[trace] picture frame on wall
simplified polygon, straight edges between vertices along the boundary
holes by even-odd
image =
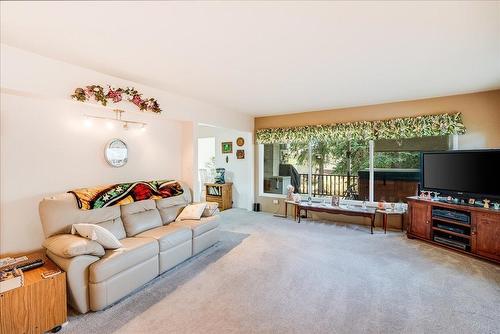
[[[245,159],[245,151],[243,150],[238,150],[237,149],[236,154],[237,159]]]
[[[222,142],[222,154],[229,154],[233,152],[232,143],[233,142]]]
[[[241,147],[242,146],[244,145],[245,141],[243,137],[238,137],[236,141],[236,144]]]

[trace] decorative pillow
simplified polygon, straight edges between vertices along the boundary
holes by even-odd
[[[201,216],[203,212],[207,206],[207,203],[199,203],[197,204],[191,204],[185,207],[176,219],[176,221],[189,220],[200,220]]]
[[[104,228],[95,224],[87,224],[81,223],[79,224],[73,224],[72,227],[71,233],[74,234],[78,233],[81,236],[91,240],[94,240],[104,247],[104,249],[115,249],[123,247],[120,242],[111,232]]]
[[[104,248],[98,243],[94,241],[78,236],[70,234],[61,234],[50,237],[44,241],[42,245],[48,250],[52,253],[58,256],[65,258],[70,258],[81,255],[86,255],[103,256],[105,252]]]
[[[216,202],[206,202],[206,207],[203,212],[202,215],[202,217],[208,217],[212,216],[216,213],[218,212],[218,208],[219,204]]]

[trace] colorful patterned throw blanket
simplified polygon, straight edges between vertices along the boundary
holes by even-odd
[[[179,182],[172,180],[162,180],[158,181],[152,181],[146,182],[142,181],[131,183],[125,183],[89,188],[84,188],[72,190],[68,192],[75,195],[79,208],[83,210],[88,210],[118,205],[123,205],[138,201],[149,199],[155,199],[166,198],[183,194],[183,189]]]

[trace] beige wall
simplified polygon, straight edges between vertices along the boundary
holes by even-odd
[[[232,182],[233,207],[251,210],[254,198],[253,187],[254,183],[253,156],[254,151],[252,139],[252,132],[246,132],[218,127],[206,126],[198,126],[198,138],[215,137],[215,168],[225,168],[225,176],[227,182]],[[222,142],[229,142],[233,142],[233,153],[229,154],[222,154],[221,148]],[[236,151],[242,148],[245,152],[245,159],[237,159]],[[243,137],[245,142],[241,147],[236,144],[237,137]],[[226,156],[228,159],[226,163]]]
[[[500,90],[493,90],[484,92],[410,101],[399,102],[358,107],[290,114],[277,116],[259,117],[255,119],[255,129],[279,127],[291,127],[303,125],[310,125],[368,120],[377,120],[449,112],[462,112],[464,123],[467,129],[467,134],[459,137],[459,149],[486,148],[500,148]],[[260,202],[264,211],[273,212],[278,211],[282,213],[285,209],[281,198],[278,205],[272,203],[273,198],[258,196],[259,177],[258,145],[256,145],[255,161],[256,181],[256,202]]]
[[[38,203],[43,197],[75,188],[120,182],[166,178],[182,179],[194,187],[197,182],[196,163],[196,131],[198,122],[205,122],[219,126],[238,129],[252,133],[254,120],[251,116],[222,109],[188,98],[27,52],[2,44],[0,62],[1,70],[0,145],[0,256],[39,249],[44,238],[38,214]],[[117,86],[133,86],[148,96],[156,97],[164,111],[161,115],[139,112],[129,103],[123,103],[118,107],[127,110],[123,118],[148,123],[146,131],[127,130],[117,126],[109,130],[104,123],[96,121],[92,127],[85,127],[83,115],[114,116],[110,110],[96,105],[72,101],[70,95],[76,87],[93,83]],[[123,138],[129,147],[129,160],[126,166],[119,168],[110,167],[104,160],[104,145],[112,138]]]

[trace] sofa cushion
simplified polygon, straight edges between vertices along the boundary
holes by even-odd
[[[162,220],[163,224],[168,224],[175,220],[185,206],[186,207],[191,201],[191,197],[189,188],[185,184],[181,183],[183,187],[184,193],[181,195],[173,197],[158,199],[156,201],[156,205],[160,213]]]
[[[79,210],[74,194],[64,193],[45,198],[39,203],[39,212],[45,237],[49,237],[53,235],[65,233],[70,233],[72,225],[80,223],[97,224],[105,228],[114,234],[117,239],[121,239],[125,237],[125,231],[122,223],[120,207],[114,206],[91,210]]]
[[[161,218],[164,225],[168,224],[174,221],[186,206],[188,204],[182,204],[180,205],[171,206],[159,209],[158,209],[160,213]]]
[[[93,263],[89,268],[89,281],[95,283],[103,281],[111,277],[116,274],[152,258],[157,255],[159,250],[158,243],[155,239],[142,237],[144,238],[126,238],[121,240],[123,247],[115,250],[107,250],[104,256],[100,260]]]
[[[159,251],[161,252],[170,249],[187,241],[191,240],[192,236],[192,231],[187,227],[170,224],[164,226],[158,227],[141,233],[135,236],[138,238],[143,237],[152,238],[157,240],[159,244]]]
[[[95,224],[102,227],[106,229],[112,233],[118,240],[122,239],[126,237],[126,233],[124,227],[121,217],[122,216],[120,216],[115,219],[105,221],[97,223]],[[93,209],[96,210],[100,210],[98,209]]]
[[[81,255],[88,255],[101,256],[105,254],[105,250],[100,244],[95,241],[90,240],[82,237],[70,234],[60,234],[48,238],[43,242],[42,246],[46,248],[49,251],[58,256],[65,258],[70,258]]]
[[[188,185],[185,183],[181,181],[179,181],[179,182],[183,189],[183,194],[176,196],[165,198],[158,199],[156,200],[156,204],[159,210],[163,209],[164,208],[173,206],[178,205],[186,205],[192,202],[192,199],[191,192]]]
[[[145,201],[140,201],[121,206],[121,210],[122,218],[127,236],[131,237],[144,231],[157,227],[162,226],[162,221],[154,200],[143,200]]]
[[[193,233],[193,237],[198,236],[219,226],[218,216],[212,216],[210,217],[204,217],[199,220],[185,220],[173,223],[173,225],[179,226],[183,226],[187,227],[191,229]]]

